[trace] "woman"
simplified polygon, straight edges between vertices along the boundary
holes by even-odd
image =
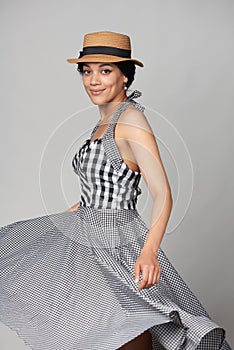
[[[71,63],[77,63],[83,80],[84,87],[92,102],[99,107],[100,117],[91,134],[72,159],[72,167],[81,180],[81,200],[65,212],[17,222],[1,228],[1,256],[2,274],[0,282],[1,308],[1,320],[17,332],[33,350],[99,350],[200,349],[231,349],[225,340],[225,331],[212,320],[167,259],[160,246],[172,208],[172,198],[170,188],[153,132],[144,114],[144,108],[134,100],[141,94],[135,90],[129,97],[126,93],[134,79],[135,65],[144,66],[141,62],[131,57],[130,39],[127,35],[111,32],[86,33],[79,58],[67,59]],[[137,198],[141,191],[139,183],[142,174],[154,201],[149,229],[145,224],[136,209]]]

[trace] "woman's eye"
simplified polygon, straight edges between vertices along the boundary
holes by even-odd
[[[87,75],[91,72],[89,70],[85,69],[85,71],[84,69],[82,73],[85,75]]]
[[[108,69],[104,69],[102,72],[105,74],[108,74],[112,71]]]

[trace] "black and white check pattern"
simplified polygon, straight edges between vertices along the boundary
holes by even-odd
[[[84,145],[72,160],[72,167],[80,177],[82,185],[82,204],[76,211],[57,213],[15,222],[0,228],[0,320],[18,333],[25,343],[35,350],[115,350],[148,329],[152,335],[152,350],[194,350],[231,350],[225,339],[225,331],[211,319],[202,305],[177,272],[161,249],[158,256],[162,271],[159,283],[150,288],[139,291],[134,281],[134,264],[144,244],[148,229],[135,207],[139,178],[139,173],[130,171],[123,162],[113,141],[113,126],[110,127],[104,138]],[[121,111],[134,101],[130,101],[119,110]],[[118,118],[118,112],[113,118],[114,124]]]
[[[119,151],[114,139],[114,128],[122,111],[126,109],[129,104],[136,103],[129,99],[126,103],[122,104],[113,117],[108,128],[103,137],[90,141],[99,125],[100,119],[94,128],[90,137],[79,150],[72,160],[73,170],[79,175],[81,184],[81,205],[88,206],[98,209],[118,209],[122,208],[131,209],[136,209],[137,197],[142,191],[138,185],[141,177],[140,172],[131,170],[122,159]]]

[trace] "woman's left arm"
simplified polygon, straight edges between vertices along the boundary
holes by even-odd
[[[170,186],[168,180],[160,155],[156,140],[152,130],[144,114],[134,109],[125,114],[123,121],[124,123],[124,136],[130,147],[134,156],[134,160],[137,164],[153,198],[153,206],[148,234],[143,247],[141,253],[136,261],[134,269],[135,277],[135,282],[138,283],[140,279],[140,273],[142,273],[142,280],[138,288],[148,288],[157,283],[159,280],[161,272],[157,257],[157,253],[164,235],[171,211],[173,201]]]

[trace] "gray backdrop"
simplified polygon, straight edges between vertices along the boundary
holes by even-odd
[[[146,113],[155,131],[162,156],[171,185],[176,205],[163,241],[163,248],[173,264],[206,308],[212,318],[226,329],[230,344],[234,344],[233,326],[234,322],[233,243],[233,111],[231,98],[233,94],[233,17],[234,3],[230,0],[184,0],[106,1],[28,1],[5,1],[0,2],[1,64],[0,68],[1,80],[1,214],[0,225],[66,209],[79,200],[79,189],[77,179],[71,168],[71,158],[80,141],[80,135],[86,136],[99,117],[97,109],[92,106],[82,87],[81,80],[75,66],[66,62],[66,58],[76,56],[82,47],[83,35],[90,31],[109,30],[130,34],[132,40],[133,56],[145,62],[145,69],[138,68],[133,88],[141,90],[143,94],[140,100],[147,108]],[[22,350],[26,348],[13,332],[1,323],[0,334],[3,350]],[[139,208],[146,221],[149,217],[150,200],[142,182],[144,204],[139,197]]]

